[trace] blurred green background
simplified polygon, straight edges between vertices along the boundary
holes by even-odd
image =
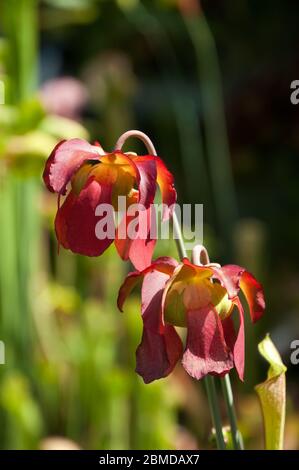
[[[298,236],[299,110],[290,103],[290,83],[299,77],[298,28],[299,3],[294,1],[217,0],[0,0],[0,79],[5,83],[5,103],[0,106],[0,338],[5,344],[6,363],[0,367],[0,449],[72,448],[77,446],[86,449],[194,449],[215,447],[203,386],[192,380],[179,366],[169,378],[146,386],[134,372],[136,347],[141,333],[138,296],[129,301],[124,315],[115,306],[116,291],[130,267],[120,261],[113,246],[99,259],[84,258],[62,250],[58,257],[53,225],[57,199],[44,189],[41,178],[44,163],[55,143],[63,138],[80,137],[99,142],[109,151],[120,134],[133,127],[148,133],[175,176],[180,202],[204,203],[204,240],[214,261],[243,264],[264,283],[268,312],[256,327],[247,324],[247,356],[245,384],[239,383],[233,371],[232,377],[241,429],[247,448],[263,448],[262,419],[253,386],[265,378],[266,366],[257,354],[257,344],[269,330],[287,366],[287,400],[286,448],[299,449],[299,410],[298,367],[289,363],[291,341],[299,337],[299,263]],[[176,255],[175,246],[159,241],[155,255]],[[130,149],[143,153],[142,145],[132,141]]]

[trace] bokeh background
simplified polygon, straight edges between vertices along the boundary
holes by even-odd
[[[299,108],[290,103],[290,83],[299,77],[298,25],[299,3],[291,0],[204,0],[2,0],[0,6],[0,78],[5,84],[5,104],[0,106],[0,338],[5,344],[6,364],[0,366],[0,449],[70,448],[101,449],[189,449],[215,448],[203,385],[194,381],[179,366],[169,378],[146,386],[134,372],[136,347],[141,333],[138,296],[128,302],[125,314],[120,314],[114,305],[118,287],[130,267],[119,260],[113,246],[99,259],[82,258],[62,249],[58,257],[53,225],[57,199],[44,189],[41,178],[44,163],[55,143],[64,138],[78,137],[100,141],[105,149],[111,149],[119,135],[130,128],[137,128],[149,134],[175,176],[180,202],[204,203],[204,240],[214,261],[243,264],[262,281],[266,290],[267,313],[262,321],[253,327],[247,323],[247,355],[245,384],[239,383],[233,371],[232,378],[240,426],[247,448],[263,448],[262,418],[254,386],[265,379],[266,365],[257,353],[257,344],[269,331],[287,366],[287,415],[285,447],[299,450],[299,366],[290,365],[290,342],[299,338],[299,261],[298,238]],[[175,245],[159,242],[155,253],[176,256]],[[143,147],[132,140],[128,148],[143,153]]]

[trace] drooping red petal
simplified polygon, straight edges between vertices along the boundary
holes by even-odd
[[[142,204],[147,209],[154,201],[157,185],[157,169],[156,164],[152,157],[148,156],[136,156],[138,157],[133,157],[133,161],[137,167],[140,175],[140,179],[138,188],[139,190],[139,204]]]
[[[166,376],[170,374],[178,362],[181,358],[183,353],[183,345],[180,337],[175,329],[172,325],[165,324],[163,335],[165,340],[165,345],[169,363],[169,367],[166,371]]]
[[[115,245],[119,254],[122,259],[126,260],[130,259],[133,265],[137,270],[142,271],[151,264],[153,254],[156,242],[156,222],[155,218],[154,207],[152,206],[145,210],[138,211],[134,216],[126,214],[120,223],[116,232]],[[123,234],[126,234],[126,238],[122,238]]]
[[[173,212],[174,205],[176,201],[177,195],[174,185],[174,179],[172,174],[167,168],[162,159],[155,157],[157,168],[157,181],[160,188],[162,197],[162,201],[166,206],[163,216],[163,220],[170,218]]]
[[[182,364],[186,371],[193,377],[197,379],[202,379],[206,374],[223,375],[233,368],[234,364],[232,355],[228,347],[225,342],[222,325],[219,317],[211,305],[198,310],[191,310],[187,312],[187,322],[188,328],[186,348],[183,357]]]
[[[160,332],[163,327],[161,316],[161,303],[163,291],[166,282],[169,278],[168,274],[159,271],[154,269],[151,270],[147,269],[142,273],[137,271],[129,274],[126,278],[119,291],[117,302],[118,307],[120,311],[123,311],[123,305],[126,299],[143,276],[143,281],[141,291],[141,296],[142,304],[141,309],[144,325],[149,329],[155,332]]]
[[[118,299],[118,306],[121,311],[125,299],[136,285],[141,277],[144,277],[141,294],[142,298],[142,315],[144,327],[143,331],[142,340],[136,351],[136,372],[143,377],[145,383],[167,376],[172,371],[182,354],[182,343],[173,326],[164,324],[162,320],[161,302],[164,287],[167,280],[178,265],[177,261],[168,257],[161,257],[156,260],[149,266],[141,272],[136,271],[128,275],[120,289]]]
[[[147,328],[144,328],[141,342],[136,351],[136,371],[143,379],[146,384],[158,379],[168,376],[170,374],[181,357],[182,353],[182,342],[174,327],[170,325],[165,325],[164,332],[161,334],[154,333]]]
[[[78,196],[71,191],[58,211],[56,216],[55,223],[56,234],[59,242],[65,247],[76,253],[88,256],[100,256],[109,246],[113,242],[113,238],[105,238],[101,240],[96,236],[96,225],[103,218],[95,215],[96,207],[101,203],[111,204],[111,186],[101,186],[95,181],[91,180],[81,192]]]
[[[240,281],[240,285],[241,289],[244,294],[246,299],[249,306],[250,315],[253,323],[254,322],[258,321],[264,313],[265,309],[265,303],[264,294],[262,286],[254,277],[254,276],[247,271],[244,271]]]
[[[234,361],[239,377],[243,382],[244,378],[245,358],[245,342],[244,319],[244,311],[241,302],[237,298],[235,302],[238,309],[239,313],[240,322],[239,329],[233,351],[234,357]]]
[[[128,274],[125,279],[119,290],[117,301],[117,305],[120,311],[122,312],[123,310],[123,306],[126,299],[142,278],[143,274],[137,271]]]
[[[56,192],[61,194],[65,194],[67,185],[73,175],[86,160],[99,160],[100,156],[100,152],[99,148],[91,145],[83,139],[71,139],[69,140],[60,142],[53,150],[46,163],[43,175],[44,181],[48,189],[52,192]]]
[[[229,316],[222,320],[222,324],[224,335],[225,341],[230,350],[233,351],[235,343],[237,337],[236,330],[235,328],[233,319],[231,315],[229,315]]]
[[[150,207],[147,209],[139,213],[139,227],[140,235],[138,234],[134,240],[133,238],[130,248],[129,254],[129,258],[134,267],[139,270],[143,270],[150,265],[152,260],[153,254],[157,240],[156,227],[156,223],[154,211],[154,207]]]
[[[127,297],[138,283],[140,279],[148,273],[154,273],[152,272],[162,273],[166,274],[168,278],[173,272],[178,263],[175,259],[168,257],[161,257],[158,258],[142,272],[137,271],[129,273],[123,283],[119,290],[117,304],[120,311],[124,310],[123,309],[123,305]],[[147,302],[144,300],[145,308],[147,307]]]
[[[235,367],[239,376],[240,380],[244,381],[245,355],[245,342],[244,319],[244,313],[242,305],[238,298],[234,302],[238,309],[240,321],[239,325],[238,334],[236,332],[233,320],[231,316],[228,317],[224,320],[222,322],[223,329],[226,343],[230,349],[233,353]]]
[[[135,218],[136,214],[129,215],[127,207],[127,210],[120,221],[116,229],[115,246],[120,257],[125,261],[129,260],[130,249],[132,241],[128,235],[128,227]],[[136,191],[132,198],[134,204],[138,205],[139,192]]]
[[[169,278],[169,275],[155,270],[149,272],[145,274],[143,282],[141,291],[142,307],[142,311],[144,326],[154,332],[161,332],[163,328],[162,310],[161,306],[163,293],[164,288],[166,283]]]

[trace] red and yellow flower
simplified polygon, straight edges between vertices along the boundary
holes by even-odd
[[[184,259],[180,264],[170,257],[156,259],[146,270],[129,273],[119,291],[118,306],[121,311],[125,300],[137,283],[142,279],[141,297],[142,301],[141,308],[143,324],[142,340],[136,351],[137,364],[136,369],[146,383],[168,376],[181,358],[184,369],[194,378],[200,379],[208,374],[222,376],[235,367],[241,380],[244,376],[244,314],[238,291],[242,291],[248,303],[251,318],[254,323],[263,315],[265,308],[264,296],[262,286],[250,273],[240,266],[232,265],[221,266],[213,264],[197,266]],[[187,335],[185,349],[175,327],[183,327],[187,329]],[[239,322],[236,330],[232,314],[237,309]]]
[[[61,206],[59,205],[55,221],[55,228],[58,241],[65,248],[77,253],[89,256],[100,256],[114,240],[110,237],[99,239],[96,235],[96,225],[101,219],[96,213],[96,208],[101,204],[110,204],[117,211],[118,196],[125,196],[127,208],[133,203],[137,203],[146,210],[147,230],[145,236],[141,237],[137,234],[134,239],[127,237],[123,239],[118,236],[118,228],[115,232],[115,245],[122,259],[130,259],[136,269],[142,270],[150,264],[156,240],[150,234],[151,206],[154,200],[158,184],[162,195],[162,201],[165,205],[164,219],[171,215],[171,208],[176,200],[176,193],[173,183],[173,177],[159,157],[150,155],[140,156],[130,153],[126,154],[117,150],[111,153],[107,153],[98,145],[92,145],[82,139],[73,139],[66,141],[62,141],[55,147],[47,161],[43,176],[45,184],[50,191],[57,193],[59,197],[66,194],[68,186],[71,188]],[[123,218],[122,224],[128,225],[132,216]]]

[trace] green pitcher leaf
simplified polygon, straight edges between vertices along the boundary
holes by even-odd
[[[263,414],[265,438],[265,446],[266,450],[282,450],[283,446],[285,417],[286,393],[286,384],[285,373],[287,369],[283,363],[279,354],[269,335],[266,335],[263,341],[259,343],[258,348],[261,355],[267,360],[270,365],[266,381],[256,386],[255,389],[259,397]]]

